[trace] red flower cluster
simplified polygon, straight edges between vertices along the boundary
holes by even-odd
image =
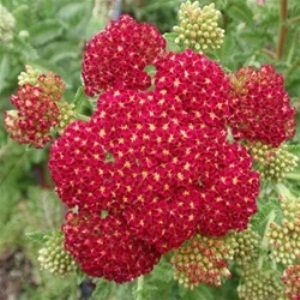
[[[245,229],[249,218],[256,210],[255,200],[258,193],[258,174],[250,170],[251,158],[242,146],[227,144],[224,130],[207,126],[204,121],[185,111],[181,100],[170,95],[165,91],[144,93],[126,90],[115,90],[106,93],[99,98],[97,110],[88,123],[75,122],[68,127],[63,136],[56,141],[52,148],[49,166],[60,197],[71,208],[76,205],[83,211],[98,215],[102,210],[106,210],[110,216],[122,217],[130,234],[159,253],[164,253],[180,245],[197,232],[215,235],[222,235],[233,229]],[[74,254],[78,262],[88,274],[95,274],[85,267],[83,258]],[[92,264],[98,262],[96,256],[88,256],[84,257]],[[67,247],[72,254],[76,243],[68,242]],[[111,255],[119,256],[112,248]],[[65,231],[67,240],[70,232]]]
[[[257,209],[255,200],[258,195],[259,187],[259,178],[258,173],[251,171],[252,159],[244,147],[236,144],[231,145],[223,145],[219,160],[219,167],[214,174],[205,185],[206,187],[205,192],[201,196],[204,207],[201,214],[201,218],[199,224],[201,233],[205,235],[221,236],[226,234],[229,230],[242,230],[246,229],[250,217],[255,213]]]
[[[19,110],[15,111],[15,110],[6,112],[4,123],[6,129],[12,138],[22,144],[30,144],[37,148],[41,148],[48,142],[51,140],[50,129],[58,123],[59,109],[56,102],[61,98],[64,88],[64,84],[59,76],[50,73],[46,75],[41,75],[38,79],[38,85],[34,86],[30,84],[25,84],[18,89],[17,94],[11,97],[11,103]]]
[[[220,122],[222,126],[229,116],[229,107],[228,103],[230,88],[230,84],[228,79],[219,65],[215,62],[202,55],[195,53],[191,50],[187,50],[182,53],[170,53],[166,55],[156,63],[157,72],[155,81],[157,90],[166,90],[171,94],[175,95],[182,100],[184,109],[189,113],[215,127]]]
[[[270,144],[276,147],[293,136],[295,132],[295,109],[291,107],[289,96],[284,89],[284,81],[281,75],[277,73],[271,65],[266,65],[257,70],[250,67],[239,70],[232,78],[232,89],[231,96],[232,114],[229,123],[233,130],[234,136],[238,139],[247,139],[251,141],[260,141],[266,144]]]
[[[119,217],[112,216],[102,219],[99,214],[89,214],[83,213],[76,215],[69,213],[66,217],[67,221],[63,228],[65,235],[65,243],[67,247],[76,260],[80,261],[82,270],[92,276],[103,277],[109,280],[114,280],[119,283],[129,281],[142,274],[150,272],[155,264],[159,261],[160,255],[156,252],[154,248],[135,238],[127,227],[125,222]]]
[[[67,249],[71,252],[84,271],[93,276],[100,276],[120,282],[127,281],[143,273],[149,272],[162,254],[179,246],[196,233],[221,236],[232,230],[245,229],[250,216],[256,211],[256,199],[259,188],[258,174],[251,170],[252,159],[243,147],[227,143],[225,126],[229,113],[229,82],[221,68],[206,57],[188,50],[180,54],[170,53],[158,58],[164,46],[163,38],[149,25],[139,25],[126,15],[119,22],[114,22],[88,44],[83,65],[86,90],[89,95],[94,95],[102,89],[111,88],[99,97],[97,109],[88,123],[78,121],[71,124],[64,133],[52,146],[49,167],[59,195],[69,208],[78,207],[79,213],[68,220],[64,228]],[[155,91],[137,91],[149,86],[150,81],[143,69],[148,63],[155,63],[157,70]],[[109,214],[104,220],[100,216],[103,210]]]
[[[83,69],[82,74],[87,95],[93,96],[110,87],[121,86],[128,88],[141,89],[145,89],[149,87],[151,83],[151,79],[144,69],[147,65],[154,63],[156,58],[164,51],[166,44],[164,39],[156,28],[149,24],[139,24],[129,16],[124,15],[117,21],[112,21],[105,30],[94,36],[88,43],[85,50],[84,58],[82,67]]]

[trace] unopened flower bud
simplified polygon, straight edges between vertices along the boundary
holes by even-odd
[[[215,5],[213,3],[209,5],[204,6],[203,8],[199,7],[199,3],[196,1],[194,2],[188,1],[181,4],[180,8],[178,13],[179,25],[174,27],[173,29],[178,35],[175,41],[178,44],[182,44],[189,48],[197,51],[202,52],[206,50],[213,50],[219,48],[223,44],[224,34],[224,30],[218,26],[218,22],[222,13],[215,9]]]
[[[278,182],[282,180],[285,174],[294,170],[297,165],[298,161],[298,157],[289,152],[286,145],[282,145],[277,148],[264,144],[260,142],[255,142],[251,143],[247,143],[247,147],[250,153],[253,157],[259,171],[263,179]]]
[[[224,238],[212,238],[196,235],[184,245],[177,249],[171,261],[175,269],[174,274],[174,278],[184,287],[192,289],[200,284],[205,284],[219,286],[221,285],[223,279],[228,279],[231,275],[231,274],[228,268],[228,261],[233,259],[234,249],[236,245],[234,240],[231,235]]]
[[[38,260],[42,269],[47,270],[52,273],[56,275],[61,275],[61,276],[73,273],[77,271],[77,266],[71,255],[64,249],[64,241],[62,233],[56,233],[49,236],[47,241],[44,246],[44,247],[39,250]]]

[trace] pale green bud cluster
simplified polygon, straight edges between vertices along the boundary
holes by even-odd
[[[249,151],[257,165],[257,168],[261,175],[263,179],[278,182],[282,180],[285,174],[294,170],[297,165],[298,161],[298,157],[288,151],[286,145],[283,145],[277,148],[275,148],[269,145],[266,145],[260,142],[255,142],[253,143],[249,143],[246,145]]]
[[[214,3],[204,6],[203,8],[199,7],[199,3],[196,1],[194,2],[188,1],[181,4],[178,14],[179,24],[172,29],[177,33],[177,38],[175,39],[175,43],[199,52],[204,52],[207,50],[213,50],[221,47],[223,43],[224,37],[224,30],[220,28],[218,24],[221,14],[215,7]]]
[[[13,33],[15,25],[15,19],[13,15],[2,5],[0,3],[0,43],[6,43],[12,40],[13,36]]]
[[[223,279],[228,279],[231,275],[228,261],[233,259],[235,245],[236,247],[235,240],[230,236],[219,238],[205,237],[198,234],[182,246],[176,250],[171,260],[174,267],[174,279],[186,288],[192,289],[201,284],[205,284],[219,286],[221,285]]]
[[[60,135],[61,134],[62,134],[69,123],[76,119],[75,118],[74,112],[75,106],[74,104],[66,102],[67,101],[62,101],[57,103],[59,108],[60,112],[58,119],[58,124],[56,125],[56,129]]]
[[[258,258],[259,253],[258,252],[260,240],[260,236],[254,231],[250,228],[246,230],[241,232],[236,233],[234,239],[235,237],[236,246],[234,250],[234,259],[235,263],[239,266],[246,266]]]
[[[269,244],[272,250],[271,258],[278,263],[281,263],[285,265],[291,265],[296,259],[300,257],[300,201],[288,199],[283,199],[281,203],[282,210],[284,216],[280,224],[275,223],[271,223],[269,229],[267,233]]]
[[[18,82],[19,86],[21,86],[25,84],[37,85],[38,83],[38,78],[41,74],[41,72],[29,65],[26,65],[25,67],[25,71],[21,72],[18,77]]]
[[[280,274],[276,274],[274,270],[269,270],[264,268],[260,269],[255,265],[251,265],[242,272],[241,277],[241,281],[237,289],[238,295],[240,299],[245,300],[277,300],[282,293],[283,288],[280,282],[279,275]]]
[[[46,270],[56,275],[61,275],[61,276],[73,273],[77,271],[77,266],[71,255],[64,249],[63,235],[59,233],[60,234],[56,233],[49,236],[43,248],[39,249],[38,260],[42,269]]]

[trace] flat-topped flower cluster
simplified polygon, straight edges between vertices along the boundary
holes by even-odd
[[[231,231],[240,231],[246,229],[250,218],[257,210],[256,201],[259,191],[259,174],[252,169],[252,158],[239,142],[245,139],[261,141],[273,145],[278,145],[293,135],[295,110],[290,106],[281,78],[269,65],[257,70],[244,69],[229,77],[216,62],[191,50],[175,53],[166,50],[164,39],[152,25],[138,23],[128,16],[122,16],[119,21],[114,21],[103,31],[93,37],[86,47],[83,64],[83,76],[86,93],[98,97],[97,108],[88,122],[78,121],[72,123],[52,146],[49,166],[60,198],[70,209],[63,227],[66,248],[74,257],[84,272],[93,276],[101,276],[119,282],[129,281],[142,274],[149,273],[163,254],[181,245],[197,233],[206,236],[223,236]],[[154,65],[156,70],[153,81],[145,71],[146,65]],[[235,140],[230,142],[227,137],[227,127],[232,127]],[[257,106],[258,101],[265,104]]]

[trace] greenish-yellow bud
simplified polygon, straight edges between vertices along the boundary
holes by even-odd
[[[213,50],[219,48],[223,44],[224,36],[224,30],[218,26],[218,22],[222,14],[216,9],[214,4],[206,5],[202,9],[197,1],[194,2],[188,1],[181,4],[178,14],[179,24],[172,29],[179,35],[174,42],[180,45],[183,45],[199,52],[203,52],[205,50]]]

